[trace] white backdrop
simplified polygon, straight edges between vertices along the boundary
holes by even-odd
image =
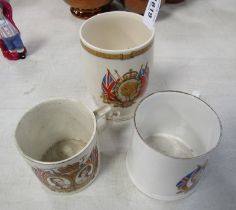
[[[12,5],[14,9],[14,19],[22,33],[22,37],[29,53],[27,59],[15,62],[9,61],[0,56],[0,175],[0,209],[49,210],[84,209],[111,210],[142,210],[172,209],[187,210],[211,209],[218,210],[236,210],[236,204],[236,163],[236,142],[235,134],[236,114],[235,110],[236,100],[236,23],[236,0],[221,1],[217,0],[186,0],[184,4],[162,6],[159,22],[155,26],[157,30],[155,46],[155,62],[148,93],[159,90],[179,90],[189,92],[196,90],[201,91],[202,98],[208,102],[218,113],[221,118],[224,129],[224,135],[220,146],[209,163],[205,177],[196,192],[184,200],[167,203],[151,199],[140,193],[128,178],[125,166],[125,157],[132,133],[132,121],[122,123],[100,122],[99,129],[102,152],[102,162],[100,174],[92,185],[82,192],[71,196],[56,196],[46,192],[20,156],[14,144],[14,132],[17,122],[26,110],[44,100],[56,97],[76,98],[88,104],[91,108],[95,108],[84,82],[81,63],[79,39],[79,27],[83,21],[75,18],[70,14],[68,6],[63,1],[53,0],[44,0],[36,1],[28,0],[20,1],[12,0]],[[169,180],[157,180],[164,182]]]

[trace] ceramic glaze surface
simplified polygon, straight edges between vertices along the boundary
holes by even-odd
[[[143,140],[149,145],[149,146],[157,151],[159,151],[163,153],[164,154],[176,157],[186,158],[190,158],[194,156],[194,152],[189,146],[184,143],[183,144],[183,140],[175,136],[173,136],[169,134],[163,133],[159,133],[154,136],[150,136]]]
[[[133,13],[123,12],[110,12],[91,18],[83,24],[80,31],[80,35],[82,50],[84,65],[84,73],[87,85],[96,102],[98,105],[109,104],[113,107],[113,112],[120,112],[118,120],[128,119],[133,116],[134,110],[138,102],[147,89],[149,77],[152,68],[153,58],[153,42],[154,30],[150,30],[142,21],[142,16]],[[130,25],[132,25],[132,30],[130,30]]]
[[[62,140],[58,142],[57,142],[50,147],[49,148],[43,155],[42,157],[42,161],[49,162],[54,162],[64,160],[74,155],[80,151],[84,148],[86,144],[84,141],[80,140],[70,139],[65,139],[67,140]]]
[[[81,103],[74,100],[61,99],[55,100],[47,101],[36,106],[26,113],[18,124],[15,134],[17,145],[20,152],[31,167],[36,175],[45,186],[52,191],[57,192],[67,192],[65,193],[81,190],[94,180],[99,170],[100,160],[100,156],[97,139],[96,126],[96,120],[102,116],[110,110],[110,108],[105,106],[93,112]]]
[[[32,169],[36,175],[40,180],[43,184],[51,190],[57,192],[71,192],[82,189],[84,187],[90,183],[95,177],[98,171],[99,162],[98,158],[98,148],[94,147],[90,155],[82,157],[79,161],[72,164],[69,164],[63,167],[54,166],[56,167],[49,169],[43,169],[36,167],[32,167]]]
[[[221,129],[218,118],[213,110],[203,102],[196,97],[178,92],[160,92],[160,93],[151,95],[142,102],[138,108],[135,119],[137,128],[140,135],[144,138],[152,136],[157,136],[160,134],[166,134],[175,138],[174,142],[178,141],[184,143],[193,153],[195,157],[206,153],[217,145],[220,135]],[[159,139],[161,144],[165,141]],[[170,151],[171,147],[169,147]]]
[[[135,129],[132,143],[127,155],[127,169],[130,177],[134,184],[143,192],[153,198],[164,200],[173,200],[180,199],[185,197],[194,191],[202,176],[206,167],[208,161],[209,155],[218,144],[221,138],[222,132],[221,122],[215,112],[207,104],[196,97],[182,92],[170,91],[164,91],[149,95],[139,104],[135,114],[134,120],[136,129]],[[164,181],[156,181],[158,180],[166,180]],[[143,178],[148,176],[148,179]]]
[[[53,101],[40,104],[28,112],[24,116],[17,128],[16,133],[17,142],[20,148],[21,148],[25,155],[34,159],[40,161],[47,150],[54,144],[63,140],[72,139],[77,140],[81,140],[87,145],[92,138],[93,138],[96,127],[95,119],[92,112],[86,108],[83,104],[71,101],[63,100],[53,100]]]

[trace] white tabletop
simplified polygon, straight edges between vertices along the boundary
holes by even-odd
[[[235,134],[236,114],[235,110],[236,96],[236,0],[188,0],[184,3],[176,5],[166,5],[162,7],[158,23],[156,24],[155,61],[154,68],[151,73],[149,92],[160,90],[179,90],[191,93],[196,90],[201,91],[201,97],[209,103],[214,108],[221,118],[224,129],[224,135],[221,143],[209,163],[205,177],[196,192],[186,199],[168,203],[152,199],[139,192],[129,179],[125,166],[125,158],[127,149],[131,139],[132,121],[121,123],[101,122],[99,128],[102,157],[101,169],[99,175],[92,185],[80,193],[69,196],[56,196],[45,191],[19,154],[14,144],[14,131],[18,121],[25,111],[38,103],[51,98],[58,97],[75,98],[88,104],[91,108],[95,108],[84,82],[82,71],[78,30],[83,21],[77,19],[70,14],[68,6],[63,1],[53,0],[44,0],[36,1],[28,0],[20,1],[12,0],[12,5],[14,9],[14,19],[21,31],[24,42],[28,49],[28,55],[27,59],[14,62],[7,60],[0,56],[0,173],[0,210],[30,209],[57,210],[77,209],[126,210],[169,209],[190,210],[208,209],[217,210],[236,210],[236,138]]]

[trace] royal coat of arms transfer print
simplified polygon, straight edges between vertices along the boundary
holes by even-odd
[[[143,95],[146,89],[148,84],[149,74],[149,67],[147,62],[146,65],[142,65],[138,71],[131,69],[126,73],[122,75],[121,76],[117,70],[113,70],[107,69],[107,71],[103,78],[101,86],[102,92],[101,97],[104,103],[111,104],[115,107],[121,107],[123,108],[128,107],[134,104],[135,103],[137,98]]]

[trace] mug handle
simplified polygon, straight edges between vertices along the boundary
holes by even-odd
[[[110,112],[111,112],[111,106],[107,105],[105,105],[99,108],[94,111],[93,112],[97,121],[99,119],[102,117]]]

